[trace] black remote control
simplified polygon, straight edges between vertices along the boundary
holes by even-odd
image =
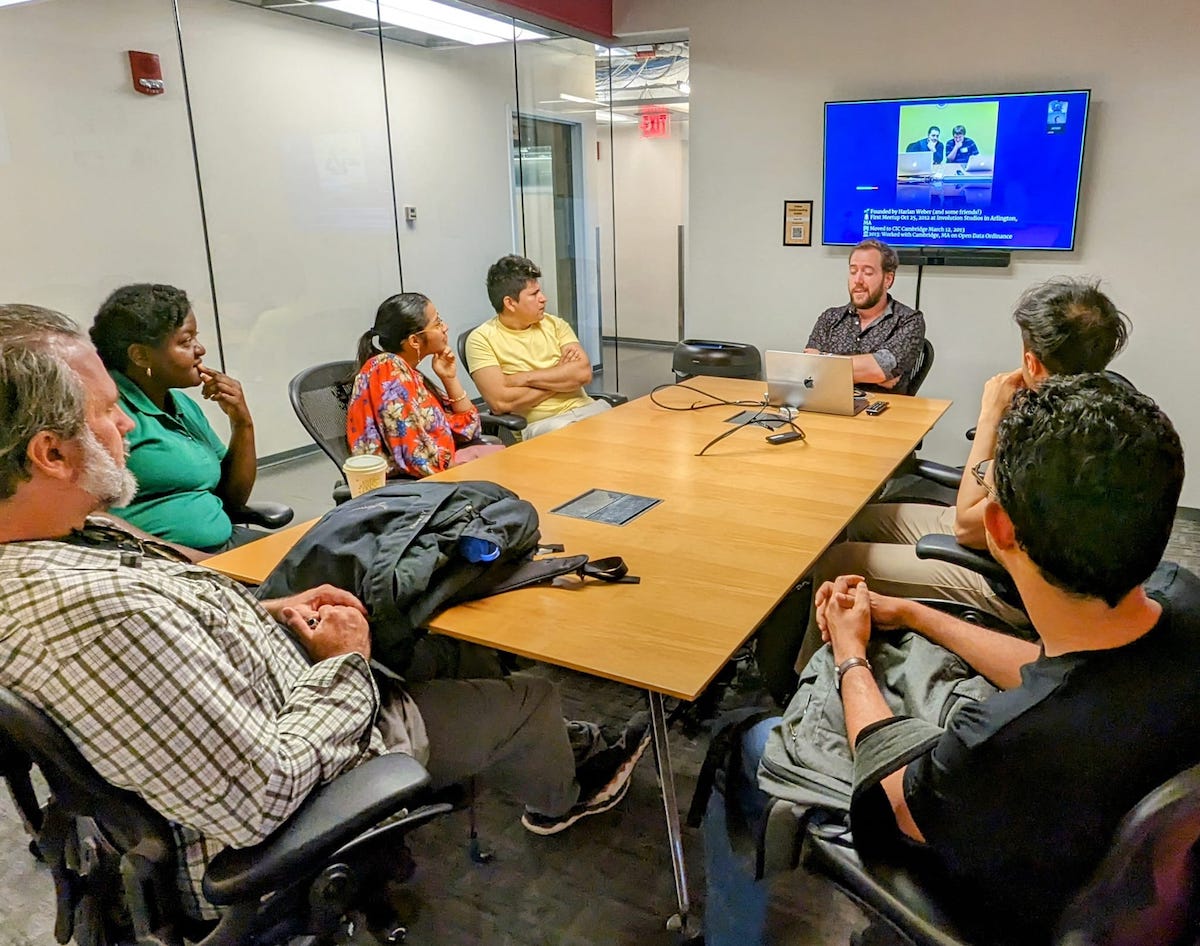
[[[795,441],[801,439],[802,435],[795,431],[787,431],[770,435],[765,438],[768,443],[773,444],[781,444]]]
[[[889,408],[889,402],[881,400],[872,403],[865,408],[865,413],[874,416],[881,414]]]

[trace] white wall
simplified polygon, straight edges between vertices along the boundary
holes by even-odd
[[[614,211],[618,224],[616,239],[616,289],[619,306],[617,325],[606,319],[605,334],[628,338],[674,341],[678,339],[678,227],[684,223],[687,205],[686,172],[688,157],[687,123],[674,120],[670,138],[643,139],[638,124],[617,123],[613,129],[612,155],[615,162],[613,170]]]
[[[349,358],[380,301],[401,288],[378,38],[224,0],[178,0],[227,370],[242,381],[254,416],[260,457],[309,444],[286,399],[286,383],[297,371],[316,362]],[[86,325],[109,290],[131,281],[169,282],[186,289],[195,305],[210,363],[217,363],[216,331],[171,0],[49,0],[0,9],[0,203],[8,225],[0,229],[0,299],[59,307]],[[510,115],[518,99],[512,45],[431,51],[388,41],[385,54],[398,204],[415,204],[419,219],[400,231],[405,288],[429,293],[456,332],[491,317],[484,286],[486,267],[502,254],[523,248],[513,243]],[[575,39],[519,47],[521,109],[536,112],[539,101],[595,94],[592,46]],[[161,56],[167,92],[154,98],[138,95],[130,88],[127,49],[151,50]],[[588,238],[579,271],[592,307],[583,315],[580,337],[599,339],[594,255]],[[586,234],[596,225],[594,162],[587,162],[577,214]],[[595,117],[579,118],[584,156],[595,153]],[[218,432],[227,428],[218,410],[205,405]]]
[[[925,455],[960,462],[967,452],[961,433],[975,421],[983,380],[1016,364],[1020,342],[1009,313],[1021,289],[1055,274],[1094,275],[1135,324],[1129,348],[1115,366],[1161,403],[1175,423],[1192,458],[1200,456],[1200,414],[1191,403],[1200,339],[1189,304],[1196,223],[1200,216],[1200,125],[1193,120],[1200,95],[1200,6],[1193,0],[1161,0],[1141,6],[1118,0],[1021,0],[948,14],[944,2],[914,0],[901,10],[892,2],[865,0],[851,6],[832,0],[765,0],[737,6],[714,0],[613,0],[617,34],[687,27],[691,42],[691,219],[687,290],[688,334],[749,341],[763,348],[800,346],[819,311],[845,299],[843,249],[780,247],[782,200],[813,197],[818,220],[821,209],[823,103],[828,100],[1089,87],[1093,93],[1076,252],[1061,254],[1016,253],[1009,270],[926,269],[921,299],[938,357],[922,394],[954,398],[955,406],[926,442]],[[915,290],[915,272],[902,270],[893,294],[911,303]],[[1200,476],[1186,482],[1182,504],[1200,507]]]
[[[180,10],[227,370],[241,381],[256,422],[256,441],[260,457],[310,443],[287,402],[289,379],[307,365],[353,357],[358,336],[371,325],[378,302],[400,289],[378,42],[366,36],[222,0],[180,0]]]
[[[86,327],[106,295],[121,284],[140,281],[165,282],[187,287],[194,300],[202,335],[213,340],[212,312],[173,14],[165,0],[125,0],[101,5],[85,0],[57,0],[0,9],[0,213],[0,301],[36,304],[59,309]],[[126,53],[130,49],[159,53],[167,91],[157,97],[133,92]]]

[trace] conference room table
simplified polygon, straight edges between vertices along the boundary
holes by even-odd
[[[883,395],[891,407],[879,416],[800,413],[793,418],[806,438],[778,445],[764,440],[773,431],[749,424],[696,455],[710,440],[731,428],[727,421],[747,408],[725,404],[687,411],[688,406],[724,402],[763,403],[764,382],[699,376],[565,428],[435,475],[437,481],[488,480],[506,486],[538,509],[543,543],[563,544],[565,553],[622,557],[640,584],[612,584],[590,579],[524,589],[455,606],[431,618],[430,629],[452,637],[637,687],[647,691],[679,910],[668,925],[686,929],[690,906],[662,697],[694,700],[948,409],[950,401]],[[307,522],[206,560],[205,564],[247,583],[260,583],[312,523]],[[661,500],[628,523],[616,525],[565,516],[551,511],[593,488]]]

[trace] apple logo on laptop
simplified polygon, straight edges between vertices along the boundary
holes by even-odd
[[[814,388],[814,380],[811,376],[804,378],[804,385],[806,389],[810,389]]]

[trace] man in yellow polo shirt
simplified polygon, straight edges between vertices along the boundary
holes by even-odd
[[[490,267],[487,276],[488,297],[497,315],[473,331],[465,344],[469,372],[493,413],[517,413],[528,421],[521,438],[526,439],[555,430],[610,408],[606,401],[592,399],[582,388],[592,380],[591,361],[570,326],[562,319],[545,313],[546,298],[539,284],[541,272],[531,260],[508,254]]]

